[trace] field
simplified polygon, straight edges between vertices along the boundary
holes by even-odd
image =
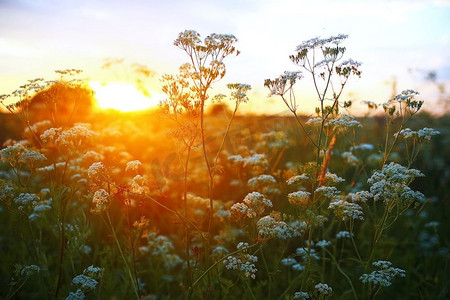
[[[270,92],[286,104],[290,114],[257,116],[239,114],[238,107],[247,101],[248,85],[229,84],[230,95],[217,97],[223,102],[231,100],[231,108],[220,103],[210,104],[209,87],[225,75],[222,59],[235,52],[231,36],[214,36],[202,42],[187,30],[174,42],[189,54],[197,51],[213,62],[193,61],[192,65],[180,68],[180,75],[164,77],[167,100],[151,111],[128,113],[91,110],[90,93],[82,81],[75,80],[78,70],[61,71],[62,79],[40,88],[41,80],[32,81],[19,92],[20,103],[8,107],[11,113],[0,114],[1,161],[0,166],[0,297],[6,299],[368,299],[449,299],[449,244],[450,146],[450,116],[434,117],[421,111],[422,101],[415,91],[405,90],[381,106],[367,103],[374,111],[366,117],[350,117],[345,110],[350,104],[339,99],[349,76],[361,76],[358,63],[351,60],[336,64],[346,50],[338,46],[343,36],[332,37],[324,41],[311,40],[290,60],[303,67],[314,49],[321,48],[326,60],[311,67],[326,71],[311,74],[323,82],[323,93],[318,83],[318,107],[315,114],[304,116],[298,113],[292,87],[301,77],[299,73],[286,73],[264,83]]]

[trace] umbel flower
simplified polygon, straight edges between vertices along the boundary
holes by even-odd
[[[373,267],[374,266],[380,269],[375,271],[374,271],[369,274],[364,274],[359,278],[364,283],[371,283],[378,286],[383,286],[387,287],[391,285],[391,280],[395,277],[406,277],[406,273],[403,269],[391,267],[392,263],[388,261],[381,260],[372,263]]]

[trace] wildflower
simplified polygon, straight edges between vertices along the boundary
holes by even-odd
[[[23,210],[28,206],[35,206],[39,203],[37,202],[41,199],[35,194],[25,193],[21,193],[15,198],[14,199],[14,204],[15,202],[18,206],[18,209],[22,211]]]
[[[127,163],[125,171],[131,170],[137,172],[138,168],[142,166],[142,163],[138,160],[135,160],[131,161]]]
[[[295,192],[288,194],[289,203],[292,205],[300,207],[306,207],[308,203],[310,197],[310,193],[308,192],[302,191],[299,191]]]
[[[93,202],[95,206],[96,207],[90,211],[94,213],[99,213],[103,212],[107,209],[109,200],[108,201],[109,194],[106,190],[102,189],[98,189],[94,194],[92,202]]]
[[[66,300],[84,300],[86,296],[85,296],[84,292],[80,289],[77,289],[76,292],[69,292],[69,294],[67,298],[66,296]]]
[[[326,197],[330,199],[334,199],[338,197],[340,192],[338,191],[336,187],[322,186],[319,187],[315,189],[315,193],[319,193]]]
[[[232,156],[228,156],[228,160],[232,162],[233,163],[243,163],[244,161],[244,160],[241,155],[230,155]]]
[[[265,87],[269,88],[270,92],[269,97],[274,95],[283,96],[288,92],[299,79],[303,78],[302,71],[289,72],[291,71],[286,71],[277,78],[272,80],[267,78],[264,82]],[[287,105],[293,111],[297,110],[295,105]],[[287,102],[284,103],[288,104]]]
[[[343,62],[337,66],[335,67],[336,73],[343,77],[347,78],[352,74],[360,77],[361,76],[361,72],[358,67],[362,66],[360,62],[350,59]]]
[[[33,265],[24,266],[20,271],[20,275],[23,277],[29,277],[36,274],[40,273],[40,269],[41,270],[39,266],[33,264]]]
[[[271,175],[262,174],[260,176],[252,178],[248,180],[248,185],[251,189],[255,190],[259,190],[271,184],[276,183],[276,182],[275,178]]]
[[[353,235],[354,234],[347,231],[341,231],[337,233],[336,236],[337,239],[351,238]]]
[[[237,270],[243,273],[247,277],[254,279],[256,278],[256,274],[257,270],[255,264],[258,260],[258,257],[247,253],[247,249],[244,248],[250,247],[248,243],[239,242],[237,249],[245,249],[241,252],[240,252],[235,256],[228,256],[223,262],[225,265],[226,269]]]
[[[401,277],[405,277],[406,273],[403,269],[391,267],[392,263],[388,261],[377,261],[372,263],[373,267],[374,266],[380,269],[375,271],[374,271],[369,274],[364,274],[359,278],[364,283],[371,283],[375,285],[387,287],[391,285],[391,281],[395,276]]]
[[[88,174],[89,178],[90,179],[95,182],[98,182],[109,181],[109,173],[107,169],[103,163],[101,162],[96,162],[91,165],[88,170]]]
[[[251,86],[247,84],[237,83],[233,84],[227,84],[227,88],[231,90],[231,96],[236,102],[236,104],[245,103],[247,103],[249,99],[248,98],[247,93],[250,89],[251,91]]]
[[[332,290],[333,289],[326,284],[322,283],[317,283],[314,288],[321,294],[327,295],[331,294]]]
[[[330,126],[337,131],[343,132],[349,130],[349,129],[353,129],[357,127],[362,127],[362,124],[353,117],[349,115],[345,114],[341,114],[340,116],[335,119],[333,119],[329,120],[327,125]]]
[[[350,202],[357,203],[366,203],[369,198],[373,198],[373,196],[370,192],[366,191],[358,191],[360,192],[353,193],[349,193],[346,198],[349,199]]]
[[[298,255],[302,257],[304,261],[308,261],[306,260],[310,257],[313,258],[317,260],[319,260],[319,256],[316,253],[315,249],[311,249],[310,247],[309,252],[307,248],[305,248],[301,247],[296,249],[296,255]]]
[[[15,168],[22,164],[27,164],[31,168],[35,168],[36,164],[48,159],[42,154],[36,151],[31,150],[27,149],[21,144],[17,144],[15,145],[6,147],[0,151],[0,156],[2,160],[8,162],[11,167]]]
[[[248,218],[252,218],[256,217],[256,213],[252,210],[246,205],[242,203],[234,203],[230,209],[231,217],[234,221],[239,221],[242,217],[247,216]]]
[[[298,236],[300,235],[300,232],[291,227],[282,221],[276,221],[272,216],[266,216],[260,219],[259,219],[256,225],[257,227],[258,233],[261,237],[266,238],[272,238],[276,237],[281,239],[285,239]]]
[[[222,256],[229,253],[228,249],[225,248],[225,247],[218,245],[220,246],[215,247],[212,252],[214,256],[215,255],[218,256]]]
[[[295,271],[303,271],[305,268],[305,266],[301,264],[297,263],[292,265],[292,269]]]
[[[246,157],[242,160],[244,160],[244,166],[249,166],[247,165],[254,166],[260,166],[266,168],[268,167],[268,162],[265,154],[253,154],[252,156]]]
[[[254,211],[256,215],[261,215],[264,211],[265,209],[273,206],[271,201],[268,199],[262,194],[258,192],[254,192],[247,194],[243,201],[243,203],[247,205],[250,209]]]
[[[301,299],[299,300],[309,299],[310,297],[308,293],[306,292],[295,292],[294,295],[294,299]]]
[[[415,201],[422,202],[425,198],[423,194],[419,192],[411,190],[408,186],[415,178],[424,176],[420,171],[413,169],[408,169],[398,164],[391,162],[389,165],[385,165],[381,171],[374,172],[372,176],[368,179],[368,183],[371,184],[370,191],[373,196],[375,201],[383,200],[387,204],[397,200],[404,204],[414,203]]]
[[[130,187],[130,191],[133,193],[140,194],[144,194],[146,190],[146,186],[145,186],[147,181],[145,177],[141,175],[136,175],[131,181]]]
[[[338,176],[337,175],[330,172],[326,172],[325,176],[325,180],[329,183],[334,183],[332,184],[340,183],[345,181],[346,180]]]
[[[359,160],[356,156],[351,153],[353,152],[343,152],[341,155],[341,156],[347,164],[354,166],[358,165],[359,164]]]
[[[374,148],[375,147],[371,144],[365,143],[361,143],[363,144],[356,145],[351,147],[350,150],[353,151],[372,151]]]
[[[441,134],[440,133],[440,132],[431,128],[424,128],[417,131],[414,131],[409,128],[406,128],[394,134],[394,137],[399,137],[405,139],[411,139],[418,140],[421,142],[429,142],[433,136]]]
[[[49,128],[40,135],[41,140],[45,143],[55,143],[56,140],[62,131],[62,128]]]
[[[329,205],[329,209],[335,210],[335,212],[334,212],[336,216],[342,218],[343,221],[350,219],[355,219],[364,220],[362,208],[358,204],[345,201],[346,200],[333,200]]]
[[[302,180],[306,180],[310,179],[308,175],[304,174],[300,174],[302,175],[297,175],[289,178],[286,182],[288,185],[299,184]]]
[[[80,289],[83,290],[87,291],[95,289],[98,284],[98,281],[86,275],[82,274],[81,275],[77,275],[72,281],[72,284],[79,285],[80,285]]]
[[[324,248],[330,246],[331,244],[331,242],[330,241],[322,240],[320,242],[319,240],[316,244],[316,246],[320,248]]]
[[[283,258],[281,261],[282,264],[286,266],[290,266],[295,264],[298,262],[293,258],[289,257],[287,258]]]
[[[133,227],[139,230],[142,230],[148,227],[150,221],[149,220],[149,219],[144,216],[141,216],[141,218],[133,223]]]

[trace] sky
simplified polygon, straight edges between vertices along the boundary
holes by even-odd
[[[293,0],[238,0],[218,1],[206,0],[176,1],[136,0],[121,1],[115,0],[0,0],[0,94],[9,94],[28,79],[39,77],[52,79],[54,70],[70,68],[83,69],[86,77],[92,81],[125,81],[134,75],[125,67],[135,62],[148,66],[156,75],[147,82],[155,97],[161,97],[159,80],[162,75],[176,73],[180,65],[187,61],[188,56],[172,44],[179,33],[187,29],[194,29],[204,37],[211,33],[234,34],[238,39],[237,48],[242,52],[239,56],[226,59],[227,75],[214,88],[213,93],[223,93],[225,84],[238,82],[251,84],[250,102],[241,108],[248,112],[273,114],[285,111],[280,99],[267,97],[268,90],[263,87],[264,79],[276,77],[287,70],[294,71],[299,69],[288,58],[302,41],[318,36],[323,38],[341,33],[350,35],[343,45],[347,48],[346,57],[362,62],[363,77],[350,79],[342,100],[368,100],[380,103],[387,101],[393,93],[393,82],[396,82],[396,92],[411,88],[420,91],[426,110],[439,113],[445,103],[440,103],[437,84],[443,84],[450,94],[450,0],[410,0],[406,1],[370,0],[317,0],[313,1]],[[306,77],[296,90],[300,111],[312,113],[316,105],[311,88],[313,82]],[[106,58],[124,58],[124,66],[109,71],[101,68]],[[423,79],[430,70],[436,72],[437,82],[433,83]]]

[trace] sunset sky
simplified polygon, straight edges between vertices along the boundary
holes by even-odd
[[[348,85],[345,99],[385,102],[392,93],[392,80],[396,78],[398,91],[409,88],[418,90],[426,102],[425,107],[429,110],[436,110],[437,87],[423,80],[428,71],[436,71],[438,83],[447,83],[448,90],[450,79],[450,0],[432,1],[420,0],[396,1],[378,0],[374,1],[346,0],[341,1],[325,0],[312,1],[294,0],[260,1],[254,0],[202,1],[168,1],[66,0],[0,0],[0,94],[10,93],[27,80],[37,77],[53,78],[52,71],[57,69],[78,68],[85,70],[85,74],[91,81],[128,80],[131,75],[124,67],[113,72],[100,69],[105,58],[124,58],[126,63],[136,62],[147,66],[157,73],[148,83],[155,97],[159,95],[159,77],[166,73],[175,73],[180,65],[187,61],[187,56],[172,44],[179,32],[189,29],[196,30],[204,37],[211,33],[227,33],[235,35],[239,40],[237,46],[242,55],[226,60],[227,74],[213,92],[223,92],[221,87],[228,83],[240,82],[252,85],[251,103],[245,109],[260,113],[279,113],[284,109],[277,99],[267,99],[267,91],[263,86],[264,79],[276,77],[286,70],[297,70],[288,57],[300,42],[316,36],[326,37],[341,33],[348,34],[349,38],[344,44],[347,48],[346,56],[362,62],[363,78],[352,80]],[[300,109],[311,113],[315,105],[310,99],[311,93],[299,87]],[[310,85],[309,80],[304,86]]]

